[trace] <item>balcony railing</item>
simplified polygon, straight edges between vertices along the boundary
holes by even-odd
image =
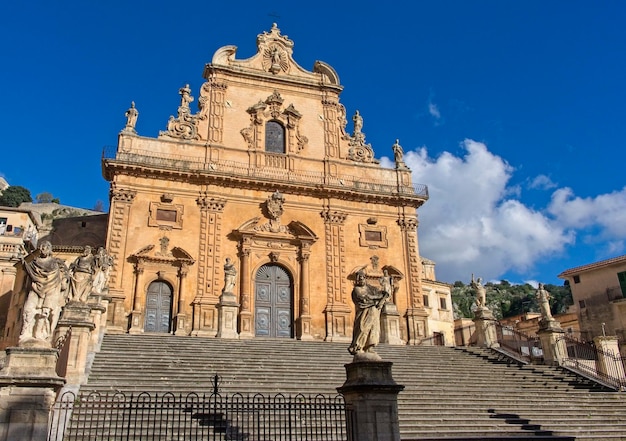
[[[103,159],[110,159],[122,164],[156,167],[169,170],[208,174],[218,176],[239,177],[281,183],[301,184],[371,193],[390,194],[399,194],[405,196],[414,196],[424,199],[428,199],[428,187],[422,184],[402,185],[395,181],[383,180],[346,175],[336,176],[330,176],[320,172],[304,170],[286,170],[285,165],[285,156],[265,154],[265,167],[250,167],[249,164],[224,160],[214,160],[204,161],[197,157],[161,153],[148,151],[134,150],[130,152],[118,152],[115,147],[105,147],[103,151]]]

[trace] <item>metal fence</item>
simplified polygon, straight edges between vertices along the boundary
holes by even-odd
[[[203,395],[192,393],[186,395],[141,393],[128,395],[121,393],[95,393],[75,395],[71,392],[65,392],[54,405],[50,426],[48,441],[129,441],[236,440],[343,441],[348,439],[346,431],[346,407],[342,396],[329,397],[321,395],[309,396],[300,395],[290,396],[279,394],[273,396],[233,394],[229,396],[217,394]]]
[[[563,361],[562,365],[587,377],[590,377],[604,384],[617,390],[622,390],[626,389],[625,364],[625,358],[618,353],[607,352],[597,347],[591,342],[581,342],[572,337],[566,336],[562,337],[565,342],[567,350],[567,356]]]
[[[497,340],[501,349],[514,355],[518,358],[531,363],[539,363],[543,362],[543,352],[540,340],[538,337],[529,336],[516,330],[509,326],[505,326],[497,322],[494,325],[496,329]]]

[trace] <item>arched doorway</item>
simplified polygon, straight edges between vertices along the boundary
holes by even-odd
[[[161,281],[154,281],[149,286],[146,297],[145,325],[144,332],[154,332],[169,333],[170,331],[172,296],[173,289],[168,283]]]
[[[293,285],[290,275],[283,267],[273,264],[265,264],[258,270],[255,279],[255,336],[264,337],[289,338],[293,337]]]

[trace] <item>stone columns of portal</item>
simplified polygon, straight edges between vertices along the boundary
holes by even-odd
[[[240,288],[240,296],[241,308],[239,316],[240,325],[239,327],[240,331],[239,338],[254,338],[254,330],[252,324],[253,317],[250,308],[250,288],[251,284],[250,275],[250,257],[251,251],[248,244],[247,246],[244,239],[244,244],[242,244],[241,257]]]
[[[129,334],[138,334],[144,332],[143,321],[143,314],[141,308],[141,304],[139,292],[142,280],[142,276],[144,272],[144,267],[139,262],[135,268],[135,280],[133,296],[133,306],[131,314],[131,325],[129,330]]]
[[[310,297],[309,286],[309,268],[310,244],[305,242],[300,249],[300,315],[297,321],[297,337],[301,340],[313,340],[311,333]]]
[[[177,313],[175,323],[175,335],[187,335],[188,333],[186,326],[187,317],[184,312],[184,289],[183,291],[184,279],[188,273],[188,268],[186,264],[182,264],[178,272],[179,281],[178,286],[178,296]]]
[[[347,378],[344,384],[336,390],[344,397],[346,405],[348,441],[400,441],[397,395],[404,389],[404,385],[399,385],[393,380],[391,371],[392,363],[381,361],[356,361],[345,365]]]

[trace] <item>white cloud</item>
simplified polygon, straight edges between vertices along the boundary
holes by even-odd
[[[429,114],[438,120],[441,118],[441,114],[438,108],[438,106],[431,101],[428,106]]]
[[[529,188],[532,189],[547,190],[552,189],[557,187],[557,184],[552,181],[548,176],[542,174],[537,176],[529,182]]]
[[[553,194],[548,210],[559,222],[566,227],[584,230],[585,240],[612,241],[617,247],[612,247],[617,250],[620,243],[623,251],[623,241],[626,236],[626,187],[614,192],[593,197],[582,198],[574,195],[572,189],[566,187],[556,190]]]
[[[462,158],[445,151],[436,159],[428,156],[426,148],[408,152],[405,156],[406,163],[412,169],[414,182],[428,184],[431,199],[419,210],[420,222],[419,233],[421,254],[436,261],[438,279],[450,282],[457,280],[469,280],[471,272],[486,279],[497,278],[509,270],[527,271],[543,256],[562,252],[566,245],[573,243],[575,235],[546,214],[527,207],[520,201],[511,196],[517,193],[508,184],[514,170],[504,159],[490,152],[484,144],[471,140],[465,140],[462,145],[466,152]]]

